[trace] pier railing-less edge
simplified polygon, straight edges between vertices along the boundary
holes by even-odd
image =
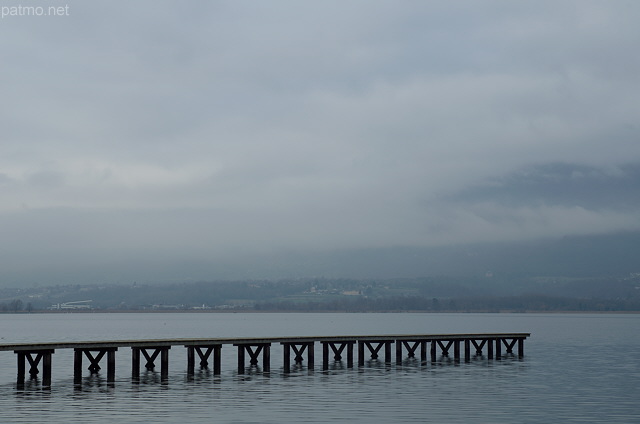
[[[469,361],[474,357],[486,356],[487,360],[501,359],[503,353],[516,356],[512,350],[517,349],[517,357],[524,357],[524,341],[531,333],[493,333],[487,334],[391,335],[251,338],[231,339],[227,338],[207,339],[178,339],[41,343],[0,345],[0,351],[13,351],[17,355],[18,385],[24,384],[28,361],[30,379],[36,379],[42,368],[42,384],[44,388],[51,385],[52,356],[57,349],[74,349],[74,383],[82,383],[82,360],[86,357],[90,364],[88,369],[93,375],[101,370],[100,361],[107,356],[107,382],[115,382],[115,355],[119,348],[130,348],[132,360],[132,377],[134,381],[139,380],[141,355],[146,361],[145,366],[146,370],[154,370],[156,359],[160,358],[161,377],[164,381],[168,376],[169,350],[174,346],[184,346],[187,350],[187,374],[194,375],[196,354],[200,360],[201,369],[208,369],[209,359],[213,356],[213,375],[221,375],[221,357],[223,344],[237,346],[238,373],[243,374],[246,369],[245,358],[249,357],[250,366],[257,366],[262,355],[262,372],[270,372],[270,348],[272,343],[280,343],[283,347],[283,371],[288,374],[291,369],[291,354],[293,350],[295,364],[302,364],[306,350],[308,368],[313,370],[315,342],[322,344],[322,370],[328,370],[331,359],[340,362],[345,354],[348,368],[353,367],[355,345],[358,352],[358,366],[363,366],[367,357],[375,361],[381,353],[385,363],[391,363],[394,345],[396,365],[401,365],[404,351],[407,358],[415,358],[419,348],[421,362],[426,363],[428,351],[432,362],[436,362],[438,357],[451,357],[450,351],[453,347],[453,361]],[[461,347],[465,350],[462,356]]]

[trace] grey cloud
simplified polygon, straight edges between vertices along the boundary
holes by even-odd
[[[3,173],[0,173],[0,184],[5,185],[7,185],[13,182],[13,179],[11,178],[7,175]]]
[[[32,174],[27,177],[27,183],[35,188],[50,189],[63,186],[64,184],[64,175],[58,172],[52,171],[40,171]]]
[[[605,3],[594,1],[485,2],[479,3],[362,1],[346,2],[209,2],[139,1],[127,4],[70,2],[71,16],[61,19],[3,20],[0,30],[1,79],[0,89],[0,220],[4,228],[14,228],[6,242],[20,245],[25,256],[33,249],[44,264],[48,249],[58,246],[59,262],[72,261],[81,245],[84,262],[96,263],[114,252],[129,249],[149,259],[176,255],[218,258],[231,252],[436,245],[636,229],[638,225],[638,105],[639,59],[632,52],[640,33],[635,21],[640,9],[636,2]],[[23,240],[33,227],[43,230]],[[69,238],[53,231],[68,228]]]

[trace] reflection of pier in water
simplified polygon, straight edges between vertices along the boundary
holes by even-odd
[[[231,339],[227,338],[209,339],[177,339],[41,343],[0,345],[0,351],[13,351],[17,355],[18,385],[24,385],[27,361],[31,379],[36,379],[42,368],[42,386],[51,386],[52,356],[56,349],[74,349],[74,382],[79,385],[82,380],[82,363],[84,358],[88,359],[90,374],[96,374],[101,370],[100,363],[106,355],[108,382],[115,382],[115,358],[118,348],[131,348],[133,381],[139,381],[141,356],[146,360],[145,368],[151,371],[155,369],[155,363],[159,357],[162,381],[168,379],[169,361],[169,351],[174,345],[187,348],[187,373],[192,376],[195,371],[196,355],[201,369],[209,369],[209,360],[213,359],[213,375],[221,374],[221,358],[223,345],[232,345],[237,348],[238,374],[245,374],[247,355],[251,366],[257,366],[262,358],[262,372],[269,372],[271,363],[270,351],[272,343],[279,343],[283,346],[284,373],[290,373],[292,351],[295,364],[302,364],[306,353],[308,370],[314,368],[315,343],[322,343],[322,370],[328,370],[331,359],[341,361],[345,355],[347,367],[354,367],[354,348],[357,344],[358,366],[364,366],[367,356],[375,361],[381,353],[385,363],[391,363],[393,347],[395,346],[395,363],[401,365],[404,351],[407,358],[415,358],[419,349],[420,361],[426,364],[428,355],[432,362],[436,362],[438,356],[453,357],[453,361],[470,361],[472,357],[485,355],[488,360],[501,359],[504,349],[506,354],[512,354],[515,347],[519,358],[524,355],[524,341],[530,333],[495,333],[487,334],[392,335],[358,336],[252,338]]]

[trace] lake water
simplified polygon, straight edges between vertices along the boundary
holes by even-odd
[[[542,314],[324,314],[160,313],[156,314],[56,314],[0,315],[0,343],[175,338],[262,337],[396,334],[529,332],[533,335],[525,341],[525,358],[481,359],[458,363],[444,359],[435,363],[407,360],[401,367],[368,360],[364,367],[346,368],[346,364],[335,363],[328,372],[321,371],[321,344],[316,344],[316,369],[295,368],[290,375],[282,373],[282,351],[279,345],[272,345],[271,374],[253,373],[238,376],[236,347],[223,346],[221,376],[197,371],[193,380],[186,377],[186,349],[175,345],[170,351],[169,383],[161,385],[158,373],[142,372],[139,385],[132,382],[130,349],[121,347],[116,356],[116,382],[112,385],[105,383],[106,375],[90,376],[86,370],[81,390],[73,386],[73,350],[57,350],[53,356],[52,388],[45,390],[30,382],[20,391],[16,386],[16,354],[0,351],[0,423],[294,423],[350,422],[355,423],[545,423],[555,422],[596,423],[640,423],[640,315]]]

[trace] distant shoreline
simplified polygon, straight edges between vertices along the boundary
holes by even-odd
[[[455,311],[457,310],[445,311],[404,310],[369,311],[327,310],[302,311],[298,310],[264,310],[239,309],[235,310],[46,310],[7,312],[0,312],[0,314],[13,315],[44,314],[122,314],[126,313],[135,314],[157,314],[161,313],[180,314],[238,314],[236,313],[265,314],[283,313],[292,314],[308,314],[315,313],[322,314],[337,313],[360,314],[378,314],[401,313],[414,314],[418,313],[425,314],[613,314],[617,315],[634,314],[640,314],[640,311],[611,311],[591,310],[571,311],[555,310],[542,311],[540,310],[528,310],[524,311],[514,310],[502,310]]]

